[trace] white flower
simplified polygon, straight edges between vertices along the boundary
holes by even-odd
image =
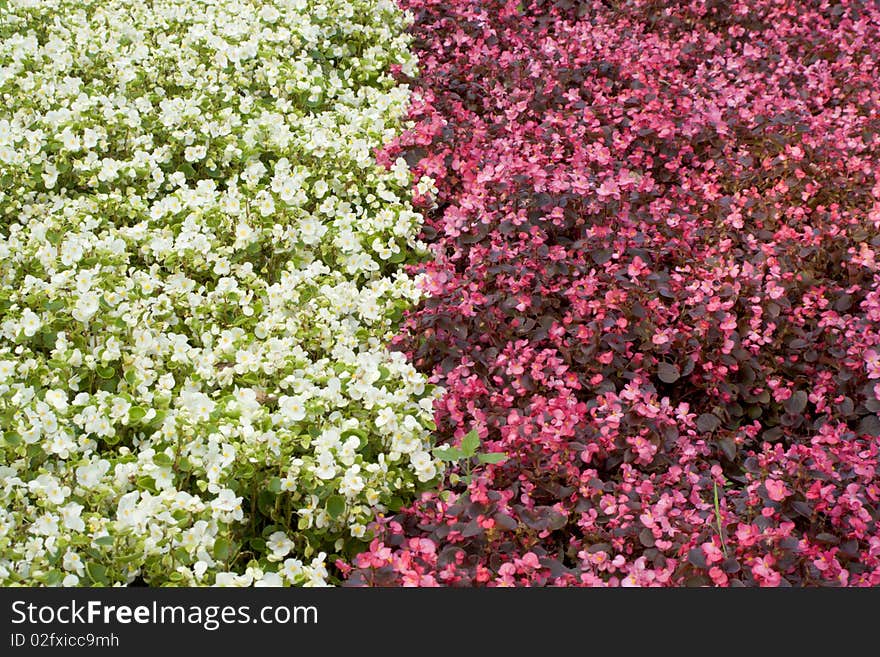
[[[324,451],[319,454],[318,459],[318,466],[314,471],[316,476],[322,479],[327,480],[336,477],[337,467],[333,454],[328,451]]]
[[[397,417],[393,408],[389,407],[382,407],[376,416],[374,423],[377,427],[387,427],[392,430],[397,426]]]
[[[360,468],[358,465],[352,465],[345,473],[339,485],[339,489],[342,494],[348,497],[352,498],[362,491],[365,485],[363,478],[359,476]]]
[[[70,493],[70,488],[59,484],[58,482],[53,480],[52,484],[45,489],[45,491],[48,501],[57,505],[63,503]]]
[[[281,572],[283,575],[289,582],[294,583],[303,573],[303,562],[298,559],[291,558],[285,560]]]
[[[265,572],[261,578],[254,581],[254,587],[282,587],[284,584],[281,576],[279,573],[269,572]]]
[[[64,390],[58,389],[50,389],[45,394],[45,401],[57,410],[64,413],[68,407],[68,395]]]
[[[211,508],[218,512],[224,513],[230,515],[233,520],[240,520],[243,518],[242,503],[242,497],[236,496],[232,490],[228,489],[222,489],[217,496],[211,503]]]
[[[245,244],[251,242],[256,233],[246,222],[239,222],[236,227],[235,235],[236,241]]]
[[[279,561],[291,551],[295,546],[293,542],[287,536],[284,532],[275,532],[268,537],[267,546],[271,553],[268,557],[270,561]]]
[[[77,482],[82,486],[88,489],[96,487],[104,476],[110,469],[110,462],[104,459],[101,459],[87,465],[76,468],[76,474]]]
[[[74,572],[81,576],[84,574],[85,569],[85,565],[78,553],[70,549],[65,552],[62,562],[62,566],[65,570]]]
[[[279,18],[280,14],[276,8],[270,5],[266,5],[262,7],[259,13],[260,18],[265,22],[271,24],[276,22]]]
[[[71,502],[59,509],[62,516],[62,521],[65,528],[80,532],[85,529],[85,523],[80,516],[84,506],[75,502]]]
[[[50,536],[56,536],[58,533],[58,519],[54,516],[50,514],[43,514],[33,523],[30,530],[34,533]]]
[[[0,384],[5,382],[14,374],[15,370],[15,362],[8,360],[0,360]]]
[[[327,231],[327,227],[313,217],[309,216],[300,223],[300,237],[304,243],[311,245],[319,242]]]
[[[96,313],[100,306],[98,295],[93,292],[86,292],[79,297],[76,302],[73,310],[71,314],[77,320],[84,323],[88,321]]]
[[[257,207],[262,217],[267,217],[273,214],[275,210],[274,200],[270,194],[264,192],[257,198]]]
[[[133,526],[137,526],[146,516],[145,509],[138,505],[140,495],[139,491],[134,491],[121,497],[117,505],[116,517],[118,525],[122,528]]]
[[[215,586],[220,587],[247,587],[253,582],[253,575],[249,574],[239,575],[232,572],[220,572],[216,574],[215,582]]]
[[[25,335],[29,337],[33,337],[41,327],[42,323],[39,317],[29,309],[26,308],[22,313],[21,322],[21,328]]]
[[[296,422],[302,420],[306,417],[306,410],[304,402],[302,398],[297,396],[293,396],[281,395],[278,400],[279,413],[285,422]]]
[[[431,480],[437,473],[436,466],[430,456],[426,451],[415,451],[410,456],[410,460],[416,471],[419,481],[425,482]]]
[[[181,404],[192,416],[194,421],[202,421],[207,420],[216,407],[216,403],[209,398],[206,394],[196,391],[184,391],[179,398]]]

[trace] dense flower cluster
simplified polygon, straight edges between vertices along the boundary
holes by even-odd
[[[404,310],[421,296],[419,281],[402,270],[420,257],[422,216],[411,206],[411,175],[403,158],[380,168],[372,152],[399,132],[411,93],[390,72],[414,73],[404,13],[390,0],[157,0],[140,4],[113,0],[8,0],[0,9],[0,584],[41,584],[186,583],[325,585],[333,555],[357,548],[375,514],[397,507],[437,477],[440,467],[429,451],[435,389],[402,355],[386,348]]]
[[[393,518],[380,519],[381,535],[346,568],[350,584],[455,585],[880,585],[880,482],[880,300],[877,250],[880,234],[880,5],[861,0],[629,0],[625,2],[553,0],[402,0],[413,13],[421,72],[410,114],[419,124],[384,152],[390,162],[400,155],[436,181],[437,195],[424,232],[436,258],[426,269],[432,296],[411,317],[398,345],[448,390],[435,409],[440,437],[454,443],[476,428],[488,450],[508,453],[506,462],[474,466],[470,484],[431,494]],[[419,185],[416,198],[431,205],[428,185]]]

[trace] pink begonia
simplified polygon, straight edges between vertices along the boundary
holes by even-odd
[[[779,502],[783,501],[790,493],[784,482],[774,479],[768,479],[765,484],[769,498],[774,501]]]
[[[770,555],[758,558],[751,568],[752,572],[761,586],[778,586],[781,581],[781,576],[779,572],[773,569],[776,561]]]
[[[880,378],[880,354],[873,349],[866,350],[865,359],[869,379],[873,379]]]

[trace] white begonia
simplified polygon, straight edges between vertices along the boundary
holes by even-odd
[[[27,307],[22,313],[21,322],[21,328],[25,336],[30,337],[34,336],[39,329],[41,328],[42,324],[40,317]]]
[[[306,418],[306,410],[305,405],[301,397],[282,395],[278,400],[279,412],[283,421],[288,422],[297,422]]]
[[[273,572],[265,572],[262,577],[254,581],[254,587],[283,587],[284,583],[281,574]]]
[[[363,489],[365,485],[363,478],[359,476],[360,468],[358,465],[354,465],[347,470],[340,483],[339,489],[342,494],[349,498],[353,498],[359,494]]]
[[[81,517],[81,513],[84,507],[80,504],[72,502],[59,509],[64,527],[74,531],[81,532],[85,530],[85,523]]]
[[[71,314],[75,319],[83,323],[88,322],[91,318],[98,310],[100,306],[99,298],[96,293],[89,291],[80,295],[75,304]]]
[[[279,561],[287,555],[295,546],[294,542],[290,540],[284,532],[274,532],[267,540],[266,545],[270,552],[267,558],[271,561]]]
[[[303,562],[298,559],[291,558],[285,560],[282,568],[280,572],[290,583],[296,583],[303,574],[304,573]]]
[[[64,413],[68,407],[68,395],[64,390],[58,389],[47,390],[45,394],[45,401],[57,410]]]
[[[228,489],[222,489],[217,496],[211,503],[211,507],[216,511],[229,516],[234,520],[241,520],[243,516],[242,505],[242,498],[236,496],[232,490]]]
[[[319,453],[317,461],[317,466],[314,471],[315,476],[324,480],[328,480],[335,477],[338,470],[335,459],[332,453],[328,451],[324,451]]]
[[[65,553],[62,562],[62,566],[65,570],[74,572],[78,575],[83,576],[85,569],[85,565],[82,559],[78,553],[69,549]]]
[[[78,467],[75,472],[78,484],[88,489],[96,487],[102,480],[105,474],[109,471],[111,466],[110,462],[104,459],[103,459]]]
[[[92,0],[86,12],[78,2],[9,0],[0,17],[10,38],[0,42],[0,81],[6,101],[0,109],[0,176],[12,182],[0,192],[0,300],[0,411],[5,435],[0,444],[0,584],[82,585],[128,583],[140,575],[152,584],[323,585],[331,578],[324,560],[350,537],[364,537],[372,512],[386,509],[391,498],[411,496],[438,471],[429,451],[433,403],[440,391],[386,345],[402,308],[421,299],[420,281],[405,274],[394,255],[423,248],[417,239],[422,219],[409,203],[410,174],[401,158],[388,172],[375,164],[371,153],[402,129],[410,92],[389,74],[393,64],[415,73],[404,14],[389,0],[215,0],[206,12],[192,12],[189,0],[157,0],[149,5],[110,0]],[[249,542],[249,528],[273,525],[288,541]],[[422,177],[417,192],[437,193],[432,180]],[[98,550],[104,568],[87,568]],[[241,545],[251,552],[251,562],[236,557]]]

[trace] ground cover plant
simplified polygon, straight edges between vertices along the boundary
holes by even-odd
[[[410,175],[404,161],[377,167],[372,151],[398,133],[410,91],[389,74],[414,72],[403,13],[390,0],[248,1],[8,0],[0,9],[0,585],[121,584],[320,585],[334,582],[331,561],[357,551],[372,519],[436,479],[439,463],[429,452],[434,389],[401,355],[385,348],[404,309],[420,297],[419,282],[401,269],[418,258],[421,217],[410,205]]]
[[[755,1],[401,0],[413,14],[419,68],[410,115],[418,124],[383,152],[389,163],[401,155],[436,182],[436,195],[424,186],[415,192],[428,212],[424,235],[435,258],[425,266],[431,295],[409,318],[395,344],[447,391],[436,407],[438,439],[459,450],[442,492],[430,493],[397,515],[379,519],[372,547],[344,567],[351,585],[865,586],[880,584],[878,453],[880,449],[880,301],[876,250],[880,243],[880,88],[880,6],[859,0]],[[467,458],[476,440],[494,459]]]

